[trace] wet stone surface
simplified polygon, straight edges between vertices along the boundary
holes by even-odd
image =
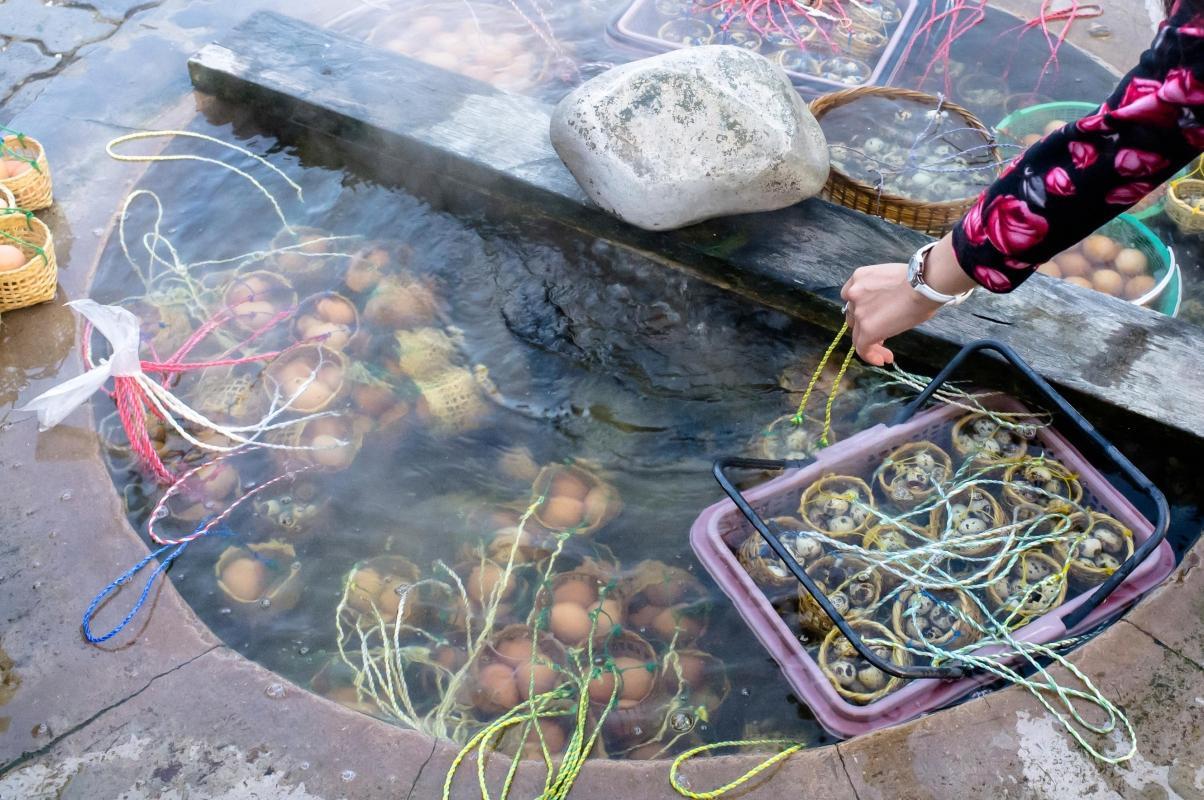
[[[115,29],[115,24],[98,19],[96,13],[90,9],[67,6],[48,6],[37,0],[6,0],[0,7],[0,33],[12,39],[41,43],[49,53],[68,53],[87,43],[97,41],[111,35]]]
[[[60,58],[46,53],[36,44],[24,41],[9,41],[0,46],[0,97],[7,97],[21,85],[34,76],[52,71],[60,62]]]

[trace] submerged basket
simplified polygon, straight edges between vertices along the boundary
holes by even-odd
[[[37,218],[18,212],[0,213],[0,242],[18,247],[27,258],[25,264],[16,269],[0,273],[0,312],[22,308],[54,299],[57,286],[57,266],[52,235],[48,227]]]
[[[0,178],[0,184],[10,191],[17,207],[28,210],[39,210],[49,207],[53,202],[53,188],[49,166],[41,143],[29,136],[17,135],[4,136],[4,150],[32,159],[34,163],[24,172],[16,176]]]
[[[853,645],[836,628],[832,628],[825,637],[820,647],[817,659],[821,670],[832,684],[838,694],[853,703],[868,704],[898,689],[904,683],[901,678],[890,676],[873,669],[874,677],[882,681],[882,686],[868,687],[860,684],[860,675],[853,681],[847,680],[840,672],[839,663],[851,663],[860,656]],[[910,664],[911,658],[898,638],[883,625],[869,620],[851,620],[849,624],[859,636],[868,639],[877,639],[886,643],[870,645],[878,650],[880,655],[896,665],[903,666]]]
[[[817,560],[806,572],[842,615],[849,621],[861,619],[873,614],[883,590],[882,573],[864,560],[840,553],[835,553]],[[817,635],[825,635],[834,628],[834,623],[805,586],[800,583],[798,589],[799,622],[804,631]],[[867,596],[854,599],[853,594]],[[843,577],[824,577],[829,575],[838,575]]]
[[[461,368],[452,368],[421,380],[414,381],[420,390],[426,408],[418,412],[420,417],[425,416],[432,431],[440,435],[452,436],[475,430],[483,425],[490,409],[482,391],[481,380],[474,372]]]
[[[303,585],[300,562],[296,560],[296,550],[291,544],[276,540],[229,547],[221,554],[214,567],[218,587],[232,607],[245,611],[255,610],[256,614],[288,611],[294,607],[300,598]],[[242,558],[264,565],[265,574],[263,586],[256,596],[252,597],[239,593],[239,587],[229,586],[224,580],[227,567]]]
[[[925,636],[924,643],[943,648],[960,648],[975,642],[980,634],[977,626],[982,622],[976,601],[964,590],[954,587],[939,589],[918,589],[910,587],[901,591],[894,603],[891,614],[891,624],[895,634],[904,642],[915,640],[915,617],[923,617],[935,623],[938,614],[943,614],[949,628],[938,636]],[[917,612],[913,615],[907,613],[911,604],[918,604]]]
[[[876,187],[851,177],[833,166],[821,195],[827,200],[849,208],[879,217],[934,236],[941,236],[950,231],[976,200],[977,196],[941,202],[923,201],[883,192]],[[991,152],[996,162],[1002,159],[988,128],[968,109],[924,92],[892,87],[864,86],[836,92],[816,98],[810,105],[811,114],[818,120],[834,109],[867,97],[878,97],[922,103],[951,112],[962,118],[968,127],[977,130],[992,147]]]

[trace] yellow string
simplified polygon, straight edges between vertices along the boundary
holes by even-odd
[[[706,744],[685,751],[674,760],[670,769],[670,781],[672,786],[679,794],[692,800],[713,800],[753,780],[759,775],[804,748],[806,744],[778,739],[748,739]],[[762,762],[734,780],[716,789],[702,792],[696,792],[682,785],[680,778],[680,769],[687,761],[699,754],[722,748],[746,746],[761,746],[787,744],[785,749]]]
[[[801,401],[791,421],[796,427],[804,422],[805,410],[812,394],[834,352],[848,330],[847,321],[841,327],[819,361],[809,381]],[[855,348],[850,347],[839,370],[826,402],[823,427],[819,441],[822,447],[828,446],[831,427],[831,414],[834,401],[840,389],[841,382],[855,354]]]

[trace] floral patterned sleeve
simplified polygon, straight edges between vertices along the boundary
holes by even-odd
[[[1012,162],[983,194],[953,230],[953,246],[960,265],[976,282],[993,292],[1011,292],[1041,264],[1071,246],[1131,206],[1176,173],[1204,149],[1204,0],[1180,0],[1139,62],[1099,110],[1045,137]]]

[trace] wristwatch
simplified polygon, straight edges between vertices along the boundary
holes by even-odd
[[[973,288],[959,294],[951,295],[937,291],[927,284],[924,279],[924,273],[928,254],[938,243],[934,241],[920,247],[912,256],[908,264],[907,279],[911,288],[924,297],[943,306],[959,304],[968,298],[973,292]]]

